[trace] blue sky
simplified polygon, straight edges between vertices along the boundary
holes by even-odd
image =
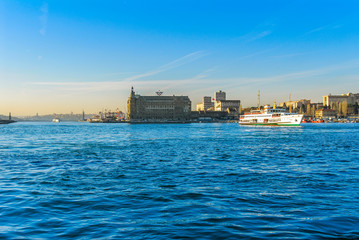
[[[359,92],[359,1],[232,1],[228,0],[214,1],[161,0],[93,1],[29,1],[1,0],[0,8],[0,115],[11,111],[15,115],[25,115],[74,112],[95,112],[105,109],[120,109],[125,111],[131,85],[140,95],[153,95],[159,88],[166,95],[187,95],[191,98],[193,107],[201,101],[202,96],[212,96],[216,90],[226,91],[228,99],[242,99],[243,107],[257,104],[257,91],[261,90],[262,102],[272,104],[274,100],[280,102],[288,99],[289,94],[295,99],[306,98],[322,102],[322,96],[331,93]]]

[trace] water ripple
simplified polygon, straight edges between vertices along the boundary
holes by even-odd
[[[241,239],[359,239],[359,166],[358,134],[359,124],[306,124],[299,128],[253,127],[242,127],[237,124],[206,124],[150,125],[67,123],[18,123],[0,127],[0,239],[34,239],[38,238],[77,239]]]

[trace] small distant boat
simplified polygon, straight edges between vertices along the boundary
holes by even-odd
[[[303,118],[302,123],[312,123],[312,120],[308,119],[304,119]]]
[[[52,119],[52,122],[56,122],[56,123],[60,122],[60,119],[59,118],[56,118]]]
[[[320,119],[315,119],[317,120],[313,120],[312,123],[324,123],[324,120]]]

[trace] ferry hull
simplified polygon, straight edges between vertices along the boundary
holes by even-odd
[[[253,126],[300,126],[300,123],[243,123],[239,122],[240,125]]]

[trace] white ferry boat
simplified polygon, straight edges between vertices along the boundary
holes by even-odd
[[[262,110],[253,110],[249,113],[245,113],[244,115],[240,115],[239,124],[242,125],[259,125],[280,126],[300,126],[303,116],[302,114],[289,113],[284,109],[276,108],[275,106],[271,109],[268,105]]]

